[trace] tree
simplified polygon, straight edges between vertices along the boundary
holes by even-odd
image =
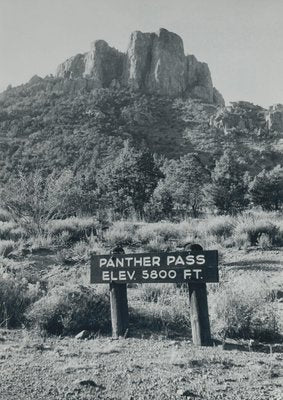
[[[189,211],[195,217],[197,217],[203,205],[204,194],[203,190],[208,181],[209,181],[210,175],[196,154],[188,154],[177,160],[171,160],[165,168],[164,171],[166,176],[163,184],[169,192],[174,204],[174,208],[182,214],[187,214]]]
[[[207,186],[206,191],[208,203],[216,208],[222,214],[235,214],[243,210],[248,205],[249,201],[247,196],[249,175],[245,171],[245,166],[242,162],[238,154],[230,148],[225,150],[223,155],[216,163],[216,165],[211,177],[212,181],[210,185]]]
[[[250,184],[249,191],[250,197],[253,204],[257,206],[261,206],[265,210],[278,210],[282,207],[283,201],[283,168],[279,165],[269,171],[263,170],[256,176]]]
[[[146,218],[150,221],[158,221],[165,218],[170,218],[172,215],[174,205],[170,190],[166,185],[166,181],[163,179],[159,181],[159,182],[151,197],[149,202],[145,206],[145,214]]]
[[[4,187],[0,194],[0,201],[2,206],[10,211],[14,219],[24,224],[30,231],[37,232],[41,232],[44,228],[45,224],[51,219],[64,217],[81,213],[89,206],[89,198],[92,198],[92,207],[95,203],[94,199],[89,194],[94,192],[86,189],[85,177],[81,176],[76,176],[72,171],[68,170],[63,171],[60,175],[52,174],[46,175],[42,170],[36,170],[35,172],[28,175],[21,173]]]
[[[40,231],[43,225],[56,214],[57,208],[49,196],[50,192],[48,188],[49,184],[53,184],[51,177],[48,178],[43,175],[42,171],[38,170],[28,176],[21,173],[4,187],[4,188],[1,192],[1,202],[2,206],[10,211],[15,220],[21,221],[23,223],[32,230]]]
[[[127,140],[119,156],[116,159],[101,170],[97,177],[98,193],[102,206],[108,206],[121,215],[128,215],[133,209],[139,216],[143,216],[144,205],[148,202],[159,180],[163,175],[157,166],[151,153],[146,150],[137,151],[129,145]]]

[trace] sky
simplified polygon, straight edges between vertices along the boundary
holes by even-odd
[[[45,76],[55,72],[57,65],[70,56],[89,50],[91,41],[103,39],[121,51],[125,51],[132,31],[154,32],[163,27],[178,34],[182,37],[186,54],[193,54],[201,61],[207,62],[210,68],[214,85],[223,95],[226,102],[244,100],[266,107],[275,103],[283,103],[283,0],[0,0],[0,91],[4,90],[10,83],[14,86],[26,82],[34,75]]]

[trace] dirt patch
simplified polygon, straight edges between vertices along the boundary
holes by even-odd
[[[142,339],[132,338],[115,341],[107,337],[80,341],[73,338],[49,338],[44,342],[36,335],[22,331],[3,331],[1,335],[5,340],[0,343],[0,369],[1,375],[0,400],[44,399],[53,400],[74,399],[78,400],[93,399],[142,399],[205,399],[209,400],[228,399],[241,399],[245,400],[260,399],[279,400],[283,389],[283,353],[267,354],[249,351],[223,350],[221,346],[210,348],[195,348],[189,341],[183,340],[177,341],[157,339]]]

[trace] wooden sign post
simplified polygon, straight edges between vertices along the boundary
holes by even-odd
[[[111,313],[112,335],[113,338],[118,338],[121,336],[125,336],[127,333],[129,325],[128,307],[127,292],[127,285],[124,283],[117,283],[113,281],[110,284],[110,303]],[[122,247],[117,247],[112,250],[112,260],[115,259],[115,254],[123,254],[125,253]]]
[[[193,344],[200,346],[211,346],[212,344],[210,325],[208,308],[207,291],[206,283],[198,282],[200,283],[189,283],[190,312],[192,334]],[[193,244],[189,243],[184,246],[184,250],[199,251],[203,251],[203,247],[198,244]]]
[[[115,338],[123,336],[127,333],[129,322],[128,313],[127,290],[126,283],[189,283],[190,307],[193,343],[197,345],[211,345],[211,339],[207,299],[206,282],[219,282],[218,265],[218,252],[215,250],[207,251],[203,251],[200,245],[191,245],[190,250],[176,252],[146,253],[141,253],[125,254],[121,247],[116,247],[110,255],[97,255],[93,254],[91,260],[91,283],[110,283],[110,293],[112,328],[112,334]],[[199,246],[198,248],[192,246]]]

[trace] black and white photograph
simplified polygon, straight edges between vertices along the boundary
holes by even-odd
[[[283,400],[283,0],[0,0],[0,400]]]

